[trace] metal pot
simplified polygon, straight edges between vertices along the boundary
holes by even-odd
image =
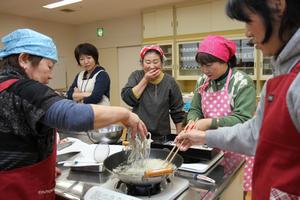
[[[130,155],[130,151],[122,151],[117,153],[116,153],[106,158],[103,163],[105,168],[111,173],[117,176],[117,178],[118,178],[125,183],[139,185],[146,185],[159,183],[163,180],[162,179],[167,177],[169,175],[163,175],[155,177],[140,177],[134,176],[115,173],[114,170],[116,168],[123,163],[126,163],[129,155]],[[153,158],[165,160],[169,153],[169,151],[168,150],[158,149],[154,149],[152,148],[150,152],[150,157],[148,158]],[[175,166],[175,170],[181,166],[183,162],[183,158],[179,155],[177,154],[174,158],[172,162]]]
[[[116,124],[112,124],[112,125],[102,128],[94,130],[89,131],[87,132],[88,136],[93,143],[100,143],[113,144],[117,143],[120,139],[122,135],[124,127],[121,125]]]

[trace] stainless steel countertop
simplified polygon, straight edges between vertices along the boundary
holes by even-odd
[[[57,166],[61,169],[62,173],[56,180],[56,186],[55,191],[57,195],[62,196],[69,199],[82,199],[87,190],[96,185],[100,185],[106,182],[111,176],[107,171],[98,173],[96,172],[91,172],[77,171],[71,170],[62,166]],[[205,175],[215,180],[217,184],[211,184],[200,180],[196,180],[192,178],[183,177],[189,180],[190,184],[190,188],[178,198],[181,199],[185,199],[186,194],[189,192],[193,192],[199,194],[196,199],[208,199],[213,200],[218,198],[224,190],[234,176],[244,163],[244,159],[241,159],[232,169],[231,171],[225,173],[224,166],[219,163],[210,169]],[[194,173],[187,173],[185,172],[188,177],[192,177]]]

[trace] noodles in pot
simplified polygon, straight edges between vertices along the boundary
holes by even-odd
[[[113,170],[116,173],[120,175],[131,176],[135,178],[142,178],[144,175],[145,171],[150,170],[156,170],[161,169],[167,167],[173,167],[173,164],[169,163],[166,163],[164,160],[160,159],[149,159],[151,147],[151,142],[152,142],[150,133],[148,133],[149,138],[142,141],[141,141],[139,137],[129,139],[129,145],[131,148],[131,150],[126,163],[123,163]],[[171,164],[172,166],[169,165]]]
[[[144,175],[145,171],[150,170],[156,170],[168,167],[170,166],[170,163],[166,163],[164,160],[160,159],[153,159],[147,158],[149,159],[143,159],[135,161],[130,164],[127,164],[121,165],[114,169],[114,172],[120,175],[123,175],[137,177],[142,178]]]
[[[129,146],[131,147],[131,151],[128,158],[127,163],[131,163],[135,161],[137,161],[141,159],[144,160],[144,159],[148,159],[150,155],[151,141],[152,143],[151,135],[152,134],[148,133],[149,138],[141,141],[140,137],[136,137],[135,139],[131,138],[129,140]]]

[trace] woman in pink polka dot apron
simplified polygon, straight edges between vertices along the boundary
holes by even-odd
[[[227,116],[231,114],[231,110],[230,101],[231,99],[228,93],[228,87],[231,75],[232,75],[232,69],[229,69],[229,71],[224,89],[214,92],[206,92],[205,90],[209,83],[208,79],[199,89],[199,91],[202,95],[202,111],[206,119],[207,118],[215,118],[220,117]],[[229,172],[235,169],[236,166],[244,156],[246,161],[244,172],[244,176],[243,187],[244,191],[252,191],[251,184],[252,175],[253,161],[253,157],[249,157],[239,154],[231,152],[225,151],[224,154],[224,160],[221,162],[224,166],[226,171],[225,173]]]
[[[208,36],[203,40],[199,46],[198,52],[196,56],[196,61],[201,65],[200,69],[206,76],[204,77],[203,84],[200,83],[197,95],[201,95],[201,104],[198,109],[201,109],[203,119],[198,121],[196,125],[197,129],[203,130],[220,127],[219,120],[233,115],[233,106],[237,105],[230,102],[234,102],[233,95],[233,88],[231,93],[229,96],[229,83],[232,78],[232,82],[237,82],[236,77],[232,77],[233,71],[232,67],[236,64],[235,59],[236,45],[235,43],[220,36]],[[251,191],[251,183],[253,162],[253,158],[248,157],[232,152],[225,152],[223,163],[226,173],[232,171],[237,164],[244,158],[246,159],[246,163],[244,173],[244,178],[243,187],[244,191]],[[226,82],[223,81],[224,87],[221,86],[214,89],[213,84],[219,84],[220,80],[225,80],[226,77]],[[232,125],[236,123],[240,123],[243,121],[237,121],[221,125],[226,126],[230,126],[226,124]],[[213,120],[217,121],[216,126],[212,126]],[[255,91],[253,88],[253,98],[255,98]],[[252,109],[255,110],[255,104]],[[249,116],[249,119],[252,115],[252,112]],[[233,58],[235,62],[232,62]],[[238,95],[242,95],[239,92]]]

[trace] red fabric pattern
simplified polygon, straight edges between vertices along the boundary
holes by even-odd
[[[290,116],[286,101],[287,92],[291,84],[297,75],[300,68],[300,62],[290,73],[279,76],[269,80],[267,84],[266,91],[264,114],[259,139],[257,146],[253,176],[253,194],[252,199],[256,200],[277,199],[275,200],[286,199],[293,199],[296,195],[296,199],[300,199],[300,135],[295,126]]]
[[[6,171],[0,171],[0,193],[1,199],[10,200],[18,199],[27,200],[55,200],[55,174],[56,152],[56,140],[54,140],[53,147],[53,153],[44,160],[40,162],[33,165],[28,166]],[[2,91],[6,89],[15,82],[18,80],[16,79],[12,79],[0,83],[0,87]]]
[[[161,56],[164,56],[164,53],[162,49],[157,45],[148,45],[150,46],[146,46],[141,49],[140,54],[141,59],[143,59],[146,53],[150,50],[155,50],[159,52]]]

